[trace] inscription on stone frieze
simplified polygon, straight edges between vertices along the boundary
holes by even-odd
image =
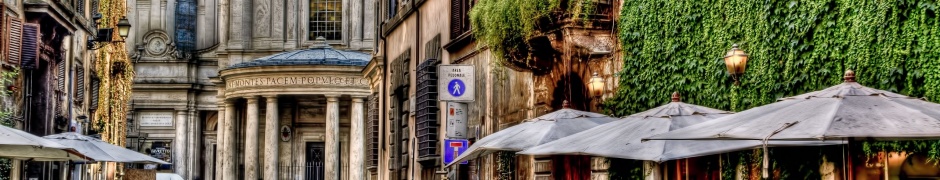
[[[253,86],[291,85],[319,85],[342,86],[367,86],[369,82],[365,78],[350,76],[302,76],[298,77],[294,76],[295,77],[266,77],[248,78],[228,80],[226,83],[226,88],[235,88]]]
[[[173,126],[173,112],[141,112],[139,117],[140,117],[139,125],[143,127],[169,127]]]

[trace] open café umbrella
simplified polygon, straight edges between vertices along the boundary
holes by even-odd
[[[64,133],[45,136],[43,138],[71,147],[88,157],[91,161],[106,162],[139,163],[146,163],[169,164],[170,163],[151,157],[147,155],[118,146],[110,144],[99,139],[86,136],[73,132]]]
[[[82,155],[69,147],[31,134],[20,130],[4,126],[0,126],[0,157],[24,160],[43,161],[57,161],[80,160],[82,159]]]
[[[448,166],[470,159],[498,151],[520,151],[535,146],[556,140],[560,138],[586,130],[601,124],[611,122],[618,119],[601,114],[581,111],[565,108],[536,118],[527,120],[517,125],[502,130],[482,138],[473,144],[466,150],[453,160]]]
[[[849,69],[844,76],[844,83],[823,90],[781,99],[777,102],[751,109],[711,121],[701,123],[647,138],[654,140],[720,140],[724,139],[767,140],[843,140],[851,138],[901,139],[940,138],[940,104],[928,102],[922,99],[909,97],[891,92],[865,87],[855,82],[855,73]],[[765,153],[765,175],[766,176],[767,155]]]
[[[716,154],[760,147],[762,145],[760,141],[752,140],[748,141],[730,140],[706,141],[642,141],[643,138],[733,114],[732,112],[724,111],[681,102],[679,94],[673,93],[671,103],[629,116],[621,120],[608,123],[544,144],[519,152],[519,154],[536,155],[585,155],[660,162],[671,160]],[[825,145],[830,143],[790,141],[772,142],[776,146],[801,145]]]

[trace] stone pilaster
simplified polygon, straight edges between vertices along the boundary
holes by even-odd
[[[325,180],[339,180],[339,169],[340,163],[338,157],[338,153],[340,149],[339,144],[339,117],[338,96],[327,96],[326,118],[325,133],[326,131],[325,148]]]
[[[364,161],[364,132],[363,97],[353,97],[350,113],[350,149],[349,175],[349,180],[359,180],[364,179],[363,173],[364,167],[363,165]]]
[[[278,107],[277,96],[264,96],[267,102],[265,116],[266,114],[265,125],[265,144],[264,175],[264,179],[278,179],[278,157],[279,151],[278,146],[279,141],[278,136],[279,128]]]
[[[225,146],[222,150],[224,155],[222,159],[224,164],[222,173],[224,180],[228,180],[241,179],[236,177],[235,174],[236,163],[235,158],[236,149],[235,146],[235,138],[234,134],[235,128],[235,122],[234,122],[236,113],[235,108],[234,100],[225,100],[225,133],[224,144]]]
[[[174,144],[172,148],[173,152],[173,162],[174,172],[181,176],[186,177],[188,173],[187,164],[189,161],[187,156],[189,147],[187,147],[188,143],[188,128],[187,111],[184,109],[179,109],[174,113],[176,114],[175,121],[175,129]]]
[[[247,114],[245,146],[245,179],[252,180],[258,179],[258,155],[259,149],[258,145],[259,123],[258,96],[251,96],[247,97]]]

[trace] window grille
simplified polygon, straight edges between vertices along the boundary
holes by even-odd
[[[437,80],[437,66],[440,62],[436,59],[427,59],[418,66],[417,74],[417,88],[415,116],[416,126],[416,135],[418,143],[418,158],[432,158],[438,156],[438,131],[439,127],[438,118],[438,104],[437,97],[438,93]]]
[[[378,139],[379,135],[379,121],[380,123],[379,114],[379,101],[378,94],[373,94],[369,99],[368,109],[368,113],[369,119],[367,132],[368,132],[368,145],[369,150],[368,152],[369,162],[367,166],[371,168],[378,166],[379,152],[379,143]]]

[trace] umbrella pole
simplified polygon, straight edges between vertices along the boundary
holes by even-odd
[[[769,177],[769,152],[767,146],[767,139],[766,139],[761,143],[763,144],[762,147],[763,160],[762,165],[762,175],[763,179],[768,179]]]
[[[783,126],[778,129],[774,131],[763,139],[762,141],[763,159],[763,164],[762,175],[764,179],[768,179],[769,177],[769,160],[768,141],[770,137],[800,122],[798,121],[788,123],[784,123]]]

